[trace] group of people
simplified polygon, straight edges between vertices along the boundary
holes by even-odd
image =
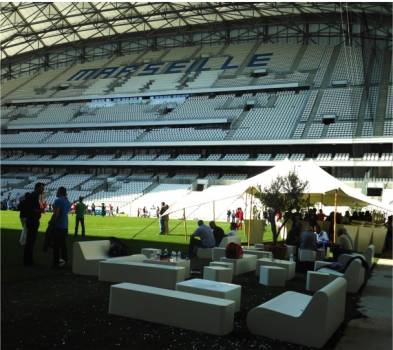
[[[107,216],[106,215],[110,216],[114,216],[119,214],[119,207],[117,206],[115,212],[113,206],[110,202],[108,209],[108,211],[105,203],[101,203],[101,210],[100,215],[103,217]],[[86,211],[92,215],[96,216],[97,215],[96,206],[94,202],[91,204],[91,208],[86,207]],[[71,207],[71,213],[73,213],[73,207]]]
[[[236,223],[231,223],[230,230],[226,235],[223,229],[216,225],[215,221],[210,221],[208,227],[202,219],[197,222],[198,226],[197,229],[193,233],[190,238],[189,247],[189,258],[195,256],[195,251],[196,247],[207,248],[212,248],[220,245],[223,238],[227,236],[232,236],[236,235]]]
[[[24,246],[24,251],[23,262],[25,266],[30,266],[34,265],[33,253],[40,223],[41,214],[45,212],[43,196],[45,189],[44,183],[39,182],[35,184],[34,191],[30,193],[26,193],[21,199],[19,204],[20,218],[23,227],[26,233],[26,238]],[[68,235],[68,214],[71,209],[71,204],[67,197],[67,191],[65,187],[61,186],[57,191],[56,198],[51,206],[53,211],[46,234],[50,237],[51,245],[53,249],[53,254],[52,267],[57,268],[65,265],[68,257],[67,252],[66,239]],[[74,235],[77,236],[79,225],[80,223],[82,230],[82,238],[85,239],[85,233],[84,216],[86,212],[86,206],[83,202],[83,198],[81,196],[75,206],[76,221]]]
[[[237,228],[239,229],[243,229],[244,214],[243,210],[240,207],[235,210],[232,210],[228,209],[227,212],[227,222],[234,223],[235,223]]]

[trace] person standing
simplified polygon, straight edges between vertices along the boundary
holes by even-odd
[[[166,222],[165,224],[166,219],[164,215],[163,215],[167,209],[165,202],[162,202],[161,205],[160,212],[159,210],[160,222],[160,235],[161,235],[165,234],[165,230]]]
[[[24,252],[24,266],[30,266],[34,265],[33,255],[34,247],[38,231],[41,215],[43,212],[42,200],[42,196],[44,192],[45,186],[43,183],[39,182],[35,184],[34,190],[26,199],[25,207],[26,229],[27,229],[26,242]]]
[[[101,216],[104,217],[105,217],[106,213],[106,208],[105,203],[102,203],[101,206]]]
[[[96,209],[95,211],[96,208],[94,202],[93,202],[91,206],[91,209],[92,215],[96,216]]]
[[[78,233],[79,222],[81,224],[82,232],[82,239],[86,238],[85,237],[85,230],[84,217],[86,210],[86,206],[83,202],[83,197],[81,196],[80,195],[79,200],[75,207],[76,220],[75,225],[75,229],[74,236],[76,237]]]
[[[53,229],[52,233],[53,237],[53,260],[52,267],[54,268],[61,267],[65,265],[67,261],[67,253],[66,240],[68,233],[68,214],[70,210],[71,205],[67,197],[67,192],[65,187],[59,187],[56,195],[57,197],[53,204],[53,214],[52,219],[53,225]],[[58,258],[61,253],[61,260]]]

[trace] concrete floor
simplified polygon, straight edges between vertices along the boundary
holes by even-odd
[[[359,311],[366,317],[352,320],[348,325],[340,341],[334,350],[393,350],[392,341],[392,274],[393,260],[387,259],[378,259],[368,282],[362,293],[359,305]]]

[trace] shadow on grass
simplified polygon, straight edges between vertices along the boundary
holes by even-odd
[[[9,281],[13,281],[33,278],[37,278],[41,273],[46,275],[51,268],[52,258],[52,250],[50,249],[46,252],[43,251],[44,237],[44,232],[39,232],[34,248],[34,260],[35,266],[27,268],[23,266],[23,257],[24,247],[19,244],[19,240],[20,230],[1,229],[1,261],[2,283],[6,283]],[[141,249],[147,247],[152,248],[156,248],[178,251],[187,252],[188,243],[181,244],[170,242],[163,242],[135,239],[129,239],[121,238],[121,240],[127,246],[129,254],[133,254],[140,253]],[[68,268],[71,269],[72,263],[72,246],[75,241],[81,241],[81,235],[75,236],[69,235],[67,241],[68,263]],[[86,241],[91,240],[99,240],[108,239],[111,235],[105,236],[86,236]]]

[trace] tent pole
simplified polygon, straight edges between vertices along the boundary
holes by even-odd
[[[334,200],[334,211],[333,228],[333,243],[337,242],[336,241],[336,224],[337,208],[337,190],[335,191]]]
[[[252,220],[252,212],[251,207],[252,209],[252,202],[253,196],[254,195],[250,194],[250,203],[249,212],[250,210],[249,221],[247,237],[247,243],[248,249],[250,246],[250,235]]]
[[[213,199],[213,221],[217,220],[216,219],[216,213],[215,206],[215,202]]]
[[[184,222],[185,238],[186,243],[187,241],[187,224],[186,215],[185,208],[183,208],[183,216]]]

